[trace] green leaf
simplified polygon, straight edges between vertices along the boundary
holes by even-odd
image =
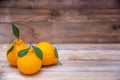
[[[13,50],[14,46],[14,44],[12,44],[12,45],[8,51],[7,50],[7,55]]]
[[[55,55],[57,59],[59,58],[57,48],[55,46],[55,51],[54,49]],[[62,65],[62,63],[60,63],[59,59],[57,62],[57,64]]]
[[[18,56],[21,57],[25,56],[30,48],[30,47],[26,49],[24,49],[18,52]]]
[[[59,57],[58,56],[58,52],[56,47],[55,46],[55,50],[54,50],[56,58],[58,59]]]
[[[19,39],[19,36],[20,32],[18,28],[13,24],[12,25],[13,34]]]
[[[32,46],[38,58],[40,58],[42,61],[43,55],[41,49],[37,48],[39,47]]]

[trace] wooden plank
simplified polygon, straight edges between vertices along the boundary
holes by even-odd
[[[40,10],[37,9],[33,10],[35,9],[29,10],[31,9],[15,9],[17,8],[13,9],[5,8],[0,8],[1,12],[0,13],[0,22],[20,22],[18,21],[23,22],[28,22],[35,21],[33,22],[42,21],[46,21],[48,19],[50,12],[48,10],[42,9],[43,10],[39,9]]]
[[[114,42],[113,40],[116,40],[116,42],[119,42],[120,38],[119,40],[119,37],[117,37],[119,34],[118,30],[115,31],[113,28],[114,23],[99,23],[95,22],[97,23],[90,22],[86,23],[88,22],[82,23],[59,23],[55,22],[57,23],[53,24],[54,27],[53,30],[54,28],[53,32],[54,30],[53,34],[54,38],[52,38],[53,40],[53,42],[58,41],[58,43],[74,43],[75,40],[77,42],[75,43],[86,42],[84,43],[89,42],[93,42],[91,41],[96,42]],[[55,36],[56,35],[58,36]],[[113,38],[114,36],[114,39]]]
[[[31,9],[27,8],[29,9],[25,8],[0,8],[0,14],[5,14],[3,15],[12,14],[18,15],[23,14],[27,15],[26,14],[36,15],[40,14],[45,15],[46,14],[50,14],[50,9]],[[119,12],[118,13],[120,12],[116,10],[118,10],[119,9],[115,9],[115,13]],[[111,12],[111,11],[110,10],[110,12]]]
[[[53,1],[45,0],[37,0],[33,1],[19,0],[4,0],[0,1],[0,26],[10,26],[9,22],[10,23],[14,23],[13,22],[17,23],[20,27],[21,29],[24,29],[21,35],[22,37],[21,39],[25,40],[27,42],[32,42],[36,43],[42,41],[47,41],[53,43],[99,43],[103,43],[120,42],[119,26],[120,18],[120,10],[119,1],[117,0],[97,0],[99,1],[94,0],[88,1],[90,0],[68,0],[70,1],[62,0],[51,0]],[[1,31],[0,32],[1,33],[0,38],[0,43],[7,43],[13,39],[14,38],[10,31],[9,30],[5,28],[3,29],[6,29],[5,32]],[[6,32],[7,30],[9,34],[4,33]],[[27,31],[29,35],[25,34]],[[30,26],[29,29],[26,26]],[[25,28],[21,28],[22,27],[24,27],[25,25]],[[42,26],[42,27],[39,26],[43,25]]]
[[[19,73],[10,73],[12,74],[5,73],[1,74],[1,80],[9,80],[7,79],[11,80],[15,79],[19,80],[23,79],[21,80],[34,80],[32,79],[36,80],[40,79],[45,80],[57,80],[55,79],[59,80],[63,79],[61,80],[81,80],[79,79],[84,80],[107,80],[105,79],[110,80],[119,80],[120,77],[119,76],[120,72],[70,72],[72,73],[68,72],[41,72],[37,74],[32,76],[23,75]]]
[[[82,49],[84,50],[58,50],[60,58],[60,60],[79,60],[77,61],[82,60],[93,60],[91,61],[98,60],[103,60],[101,61],[106,60],[110,60],[111,62],[111,60],[115,61],[120,60],[119,56],[120,58],[120,55],[119,51],[120,51],[120,50],[101,50],[102,49],[98,50],[93,49],[95,50],[86,50]],[[2,57],[0,58],[4,60],[6,55],[6,53],[5,52],[7,47],[6,47],[2,50],[0,51],[2,51],[0,55]]]
[[[56,11],[58,11],[61,15],[63,13],[67,13],[71,14],[71,11],[73,13],[74,12],[79,14],[82,15],[87,14],[85,15],[90,15],[95,14],[93,15],[99,14],[100,15],[109,14],[113,15],[111,14],[119,14],[120,12],[120,10],[115,8],[116,9],[66,9],[68,10],[64,9],[59,9],[57,10],[53,9],[49,9],[39,8],[41,9],[33,8],[29,9],[31,8],[1,8],[0,6],[0,14],[5,14],[3,15],[12,14],[17,14],[15,15],[24,14],[34,14],[32,15],[36,14],[34,15],[43,14],[51,14]]]
[[[120,69],[120,65],[118,66],[111,66],[113,65],[107,66],[74,66],[68,65],[70,66],[56,66],[46,67],[42,67],[40,71],[45,72],[101,72],[99,71],[104,72],[117,72],[118,71],[119,73]],[[19,70],[17,68],[9,66],[5,66],[1,67],[2,70],[0,72],[1,73],[11,73],[11,72],[15,73],[19,73]]]
[[[105,61],[110,60],[111,60],[115,61],[120,60],[119,56],[120,58],[120,54],[118,49],[117,51],[115,50],[59,50],[60,61],[61,60],[90,60],[94,61],[95,60],[107,60]],[[1,59],[4,59],[6,54],[5,55],[5,51],[3,54],[2,52],[0,56],[4,58]]]
[[[70,1],[62,0],[50,0],[52,1],[46,0],[34,0],[36,1],[32,0],[34,1],[30,0],[32,1],[20,0],[11,0],[13,1],[9,0],[3,0],[5,1],[1,1],[0,7],[9,7],[24,8],[47,8],[52,9],[57,8],[55,9],[64,8],[68,9],[75,8],[120,8],[119,3],[119,1],[117,0],[100,0],[98,1],[94,0],[88,1],[90,0],[68,0]]]
[[[109,77],[113,79],[114,77],[111,75],[110,74],[116,73],[116,75],[117,75],[118,72],[119,74],[120,66],[118,61],[116,65],[112,64],[111,65],[109,64],[109,66],[104,66],[106,65],[104,62],[104,65],[100,65],[103,61],[101,63],[101,61],[99,62],[100,64],[98,65],[96,65],[96,63],[98,64],[98,63],[96,60],[95,63],[92,61],[90,61],[94,63],[91,66],[90,62],[88,66],[86,63],[86,61],[84,61],[84,63],[80,66],[81,65],[77,66],[72,66],[71,63],[68,65],[70,66],[64,66],[66,65],[61,66],[57,66],[43,67],[40,72],[34,75],[33,74],[35,80],[36,79],[38,79],[37,75],[38,77],[39,75],[40,80],[41,79],[45,78],[45,76],[49,75],[50,72],[51,76],[48,76],[47,79],[52,78],[52,79],[54,78],[56,79],[60,77],[61,78],[68,78],[72,79],[74,78],[67,77],[63,77],[57,74],[60,73],[58,74],[63,74],[67,76],[68,74],[70,75],[74,75],[71,77],[73,77],[77,80],[79,80],[79,78],[81,79],[83,77],[89,77],[89,79],[94,79],[98,78],[98,80],[102,78],[103,80],[103,76],[105,79],[105,77],[107,78]],[[7,64],[5,60],[4,60],[5,62],[2,61],[2,65],[0,65],[1,71],[0,70],[1,75],[0,73],[1,77],[1,80],[4,79],[2,80],[10,78],[12,79],[13,78],[19,79],[17,78],[22,78],[24,76],[24,78],[29,79],[26,75],[25,75],[20,74],[17,68],[12,67]],[[92,73],[94,75],[94,77],[95,78],[92,78],[93,76],[88,74],[88,73]],[[105,76],[101,75],[101,76],[98,74],[102,74],[102,73],[107,75],[109,76]],[[57,77],[53,77],[52,75],[54,75],[55,73]],[[17,75],[14,77],[12,77],[12,75]],[[109,63],[110,62],[108,61],[105,63]],[[84,73],[84,75],[80,75],[83,73]],[[96,78],[95,75],[96,76],[97,74],[97,76]],[[72,61],[68,61],[70,62]],[[96,73],[96,75],[94,74]],[[114,76],[116,77],[118,76],[116,76]],[[33,78],[32,76],[31,77]]]
[[[104,44],[97,44],[99,43],[93,44],[86,44],[88,43],[82,44],[83,43],[79,44],[51,44],[54,46],[59,50],[117,50],[115,51],[120,50],[120,44],[118,43],[112,44],[114,43],[106,44],[108,43]],[[10,44],[0,44],[0,49],[3,53],[7,48],[7,46]],[[35,45],[37,44],[32,44]],[[29,44],[28,43],[28,45],[29,45]]]
[[[118,9],[100,9],[98,12],[98,9],[80,9],[64,10],[58,10],[42,9],[25,9],[9,8],[11,9],[7,8],[0,8],[1,12],[0,10],[0,22],[36,22],[43,21],[58,22],[95,22],[93,21],[100,22],[115,22],[120,21],[120,10]]]
[[[34,75],[25,75],[21,74],[17,68],[10,66],[8,62],[7,61],[5,55],[6,57],[5,51],[8,45],[9,44],[0,44],[0,53],[1,51],[0,58],[0,80],[14,80],[12,79],[21,80],[36,80],[40,79],[45,80],[81,80],[79,79],[84,80],[119,80],[120,78],[119,73],[120,75],[120,58],[119,60],[120,54],[120,50],[116,50],[119,48],[119,44],[104,44],[96,45],[97,47],[96,46],[95,48],[95,44],[81,44],[82,45],[70,44],[63,45],[58,44],[53,44],[60,50],[58,50],[61,63],[64,64],[61,66],[57,65],[46,67],[42,67],[40,71]],[[74,50],[70,50],[74,48],[71,47],[70,49],[69,47],[65,49],[66,48],[63,48],[69,46],[75,46]],[[85,49],[84,45],[88,48]],[[59,47],[63,47],[61,46],[65,46],[64,47],[60,49],[61,48]],[[104,49],[99,48],[101,47],[104,48]],[[90,46],[90,50],[89,48],[88,46]],[[81,45],[81,49],[80,47]],[[112,48],[113,46],[113,50]],[[79,48],[76,48],[77,47]],[[63,50],[64,49],[66,50]]]
[[[109,68],[114,66],[118,68],[120,68],[117,66],[120,66],[120,61],[118,60],[119,61],[115,60],[112,61],[111,59],[110,61],[106,60],[60,60],[61,64],[62,62],[62,66],[61,66],[59,65],[55,65],[56,68],[59,68],[57,67],[62,68],[63,65],[64,68],[64,66],[67,67],[72,67],[73,65],[73,67],[77,66],[78,69],[79,68],[81,68],[85,66],[85,67],[90,67],[91,68],[96,66],[97,67],[103,67],[101,66],[106,67],[108,67]],[[0,68],[9,67],[10,67],[9,63],[7,62],[6,57],[0,56],[0,57],[4,57],[0,59],[1,62],[0,67]],[[50,69],[53,67],[55,66],[51,66]],[[82,66],[80,67],[79,67],[78,66]],[[46,66],[45,69],[47,68]],[[112,68],[111,70],[113,70]],[[86,68],[86,69],[87,69],[88,68]]]
[[[120,59],[119,56],[120,58],[119,49],[118,51],[114,50],[59,50],[59,53],[60,59],[67,60],[120,60]],[[64,57],[61,56],[65,55],[64,56]]]
[[[25,40],[27,42],[31,42],[36,43],[42,41],[47,41],[53,43],[99,43],[103,43],[120,42],[119,32],[120,12],[119,1],[115,0],[102,0],[98,1],[94,0],[90,1],[78,0],[71,0],[67,1],[63,0],[62,1],[58,0],[53,0],[49,2],[48,0],[44,1],[45,0],[29,1],[24,0],[18,1],[14,0],[10,1],[9,0],[5,0],[0,2],[0,25],[3,26],[11,26],[9,23],[15,22],[21,29],[25,29],[22,32],[21,37],[22,35],[21,39]],[[8,43],[14,38],[9,29],[3,28],[6,29],[4,33],[1,30],[0,40],[1,38],[0,43]],[[24,32],[27,32],[31,35],[28,35]],[[6,34],[7,30],[9,34]],[[25,26],[30,26],[28,30],[28,27]],[[25,27],[26,28],[22,28],[20,27]],[[34,27],[34,28],[31,27],[35,26]]]
[[[58,48],[56,49],[65,50],[79,50],[77,49],[82,50],[119,50],[120,48],[120,44],[119,43],[113,44],[114,43],[106,44],[97,44],[99,43],[93,44],[89,44],[91,43],[87,44],[88,43],[85,44],[81,44],[83,43],[79,44],[52,44],[56,47]],[[4,45],[5,48],[7,45]],[[1,44],[0,46],[2,46]]]
[[[31,26],[26,23],[26,24],[21,23],[17,23],[19,24],[17,25],[21,32],[20,36],[21,34],[20,38],[24,40],[26,42],[34,42],[38,41],[36,42],[45,41],[52,41],[50,40],[51,38],[50,39],[51,35],[50,32],[52,32],[52,28],[51,23],[45,23],[44,25],[44,23],[39,26],[37,25],[34,26],[34,28],[33,30],[33,25],[31,25]],[[2,43],[7,43],[12,41],[14,38],[12,32],[12,28],[11,23],[5,24],[7,23],[2,23],[0,28],[2,28],[0,30],[2,30],[1,34],[2,32],[1,37],[1,43],[4,42]],[[4,36],[6,33],[7,31],[7,35],[12,35],[10,36]],[[39,35],[39,34],[43,34],[44,35]],[[39,40],[36,39],[39,38]],[[4,39],[2,38],[5,37]],[[25,37],[26,35],[26,39]],[[40,39],[41,37],[41,41]],[[35,32],[34,30],[35,29]]]
[[[120,44],[118,43],[112,44],[114,43],[110,43],[106,44],[108,43],[104,44],[99,44],[97,43],[93,44],[89,44],[85,43],[85,44],[80,43],[82,44],[51,44],[54,46],[59,50],[94,50],[92,51],[97,50],[119,50],[120,48]],[[6,47],[10,44],[0,44],[0,50],[2,51],[4,51],[8,48]],[[37,44],[32,44],[35,45]],[[28,43],[28,45],[29,45],[29,44]]]
[[[120,61],[79,61],[81,60],[77,61],[73,60],[67,61],[69,60],[65,61],[67,60],[63,60],[62,62],[61,60],[62,66],[58,65],[55,65],[46,67],[42,67],[41,70],[41,71],[48,72],[96,72],[103,71],[103,72],[107,71],[111,71],[115,72],[116,71],[120,71]],[[5,73],[14,72],[12,73],[18,72],[17,68],[10,66],[8,62],[6,60],[2,59],[0,59],[1,64],[0,65],[1,70],[0,73]]]
[[[120,16],[119,14],[115,14],[111,15],[110,14],[102,15],[88,15],[84,14],[86,15],[80,15],[75,13],[71,14],[73,13],[64,13],[66,14],[62,13],[64,14],[60,14],[56,16],[52,16],[49,14],[38,14],[40,15],[33,14],[35,15],[31,14],[33,15],[29,14],[23,14],[17,15],[15,14],[11,15],[13,14],[4,15],[4,14],[2,15],[1,13],[0,18],[0,22],[22,22],[20,23],[25,22],[40,22],[38,21],[42,22],[40,21],[51,22],[115,22],[115,24],[120,21]]]
[[[69,36],[68,38],[66,37],[67,38],[63,37],[65,38],[61,37],[59,38],[57,37],[53,39],[52,43],[58,43],[58,44],[61,43],[65,44],[68,43],[69,44],[74,43],[78,44],[76,43],[119,43],[120,42],[120,38],[117,36],[113,37],[115,36],[107,37],[109,36],[103,36],[99,37],[101,36],[97,37],[98,36],[94,37],[96,36],[91,37],[87,36],[83,37],[79,37],[75,36],[77,37],[72,37],[72,40]],[[113,40],[113,38],[114,38],[114,39]],[[57,41],[58,42],[56,42],[56,41]]]
[[[27,15],[23,14],[25,15],[0,15],[0,22],[22,22],[20,23],[25,22],[34,22],[43,21],[47,21],[49,19],[49,15],[33,15],[25,14]]]
[[[60,43],[63,41],[65,43],[73,43],[72,41],[76,40],[76,43],[85,42],[92,42],[90,41],[97,42],[114,42],[111,40],[116,40],[116,42],[119,42],[119,37],[117,37],[119,35],[119,31],[118,33],[119,29],[118,31],[113,30],[112,25],[115,23],[111,24],[113,23],[99,23],[95,22],[97,23],[88,22],[88,25],[86,21],[86,23],[67,23],[69,24],[63,23],[59,23],[55,22],[57,23],[53,24],[54,28],[53,32],[54,34],[53,33],[54,37],[53,39],[54,43],[55,41],[59,41],[57,42]],[[114,36],[115,39],[112,39],[113,37]],[[56,35],[58,36],[55,36]]]
[[[23,30],[22,39],[23,39],[27,42],[32,42],[36,43],[42,41],[47,41],[53,43],[80,43],[82,42],[87,43],[108,42],[118,42],[120,41],[119,34],[119,27],[120,17],[119,13],[120,13],[119,9],[115,8],[99,9],[92,8],[88,9],[84,8],[86,9],[75,8],[66,10],[66,9],[55,9],[41,8],[43,7],[39,8],[0,8],[0,25],[3,26],[11,26],[10,24],[11,22],[15,22],[17,25],[21,27],[23,26],[26,28],[20,28]],[[13,36],[11,33],[10,28],[8,29],[0,32],[0,42],[3,43],[7,43],[12,40]],[[48,4],[57,3],[63,4],[67,5],[71,5],[71,3],[75,2],[75,6],[77,4],[74,0],[66,1],[62,1],[62,3],[61,2],[56,0],[54,3],[54,0],[50,3],[49,2],[49,1],[39,1],[37,2],[42,2],[46,4],[48,2]],[[116,1],[111,0],[107,1],[101,0],[103,1],[99,1],[91,0],[97,4],[98,3],[100,4],[106,2],[105,4],[110,3],[115,3]],[[19,5],[19,3],[15,3],[17,2],[21,2],[20,4],[21,4],[28,1],[20,0],[22,1],[17,0],[19,1],[10,1],[11,4],[13,3],[17,5]],[[87,3],[85,2],[92,4],[92,2],[81,0],[79,1],[85,3]],[[6,0],[2,2],[0,3],[3,4],[9,2],[8,0]],[[25,35],[25,32],[27,32],[30,34]],[[30,29],[26,29],[29,28],[25,26],[29,26]],[[5,33],[6,31],[10,34]],[[114,26],[117,26],[115,29]],[[47,30],[47,26],[49,30]],[[34,36],[34,34],[36,35],[38,36]],[[3,30],[6,29],[5,27]],[[33,35],[33,37],[30,36]],[[26,31],[29,30],[31,31]],[[34,32],[36,33],[31,33]],[[42,28],[41,26],[42,24]]]
[[[31,22],[27,23],[23,22],[22,23],[18,22],[20,23],[15,23],[18,27],[19,29],[20,27],[21,34],[20,38],[24,40],[25,42],[29,42],[36,43],[43,41],[47,41],[51,43],[82,43],[80,42],[89,43],[97,42],[101,43],[106,42],[120,42],[120,40],[119,27],[115,29],[113,28],[114,24],[115,23],[100,23],[98,22],[94,23],[90,22],[82,23],[63,22],[35,22],[37,23]],[[0,23],[0,34],[0,43],[7,43],[14,39],[11,28],[11,23]],[[29,34],[26,34],[27,33]]]

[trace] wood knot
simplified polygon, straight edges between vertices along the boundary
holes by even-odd
[[[59,11],[57,10],[51,10],[50,17],[51,15],[51,19],[57,18],[61,16]]]
[[[113,25],[112,28],[113,30],[117,30],[120,29],[120,25]]]

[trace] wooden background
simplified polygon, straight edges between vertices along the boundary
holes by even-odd
[[[53,43],[116,43],[120,42],[120,0],[0,0],[0,43],[8,43],[14,39],[11,28],[11,23],[15,24],[20,28],[21,32],[21,37],[19,37],[25,41],[25,42],[29,42],[36,43],[42,41],[47,41]]]

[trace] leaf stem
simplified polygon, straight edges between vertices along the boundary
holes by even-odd
[[[62,65],[61,61],[60,63],[58,59],[57,64],[59,64],[61,67]]]
[[[30,49],[32,47],[32,43],[30,41],[29,46],[30,44]]]

